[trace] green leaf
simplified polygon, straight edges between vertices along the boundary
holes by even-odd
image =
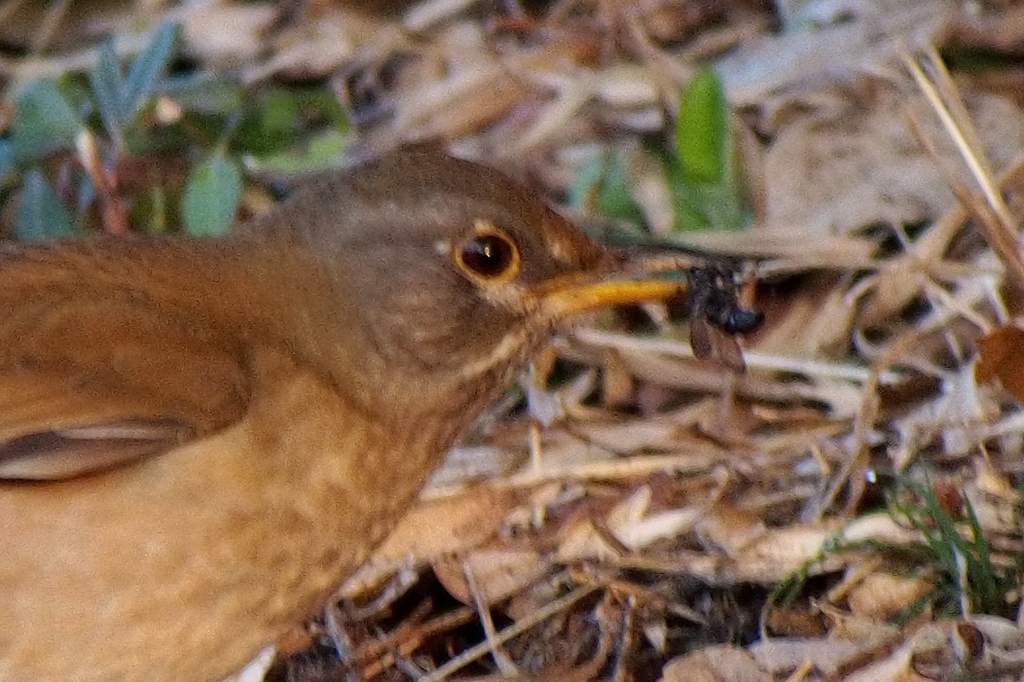
[[[77,186],[74,216],[76,226],[80,228],[84,225],[88,224],[90,209],[95,206],[96,196],[96,189],[87,173],[82,173]]]
[[[347,132],[349,128],[347,114],[334,91],[327,87],[323,87],[304,91],[301,96],[302,106],[306,109],[312,109],[330,125],[340,132]]]
[[[167,194],[163,187],[157,186],[150,189],[148,193],[139,195],[132,204],[131,211],[131,224],[147,234],[162,234],[168,232],[168,216],[169,210]]]
[[[676,127],[676,155],[681,165],[684,177],[690,182],[719,184],[727,181],[731,171],[732,145],[729,124],[729,110],[721,80],[711,68],[702,68],[682,91]]]
[[[643,224],[644,216],[634,199],[630,187],[630,181],[622,154],[616,151],[595,155],[584,164],[569,191],[569,204],[579,210],[639,224]]]
[[[738,150],[732,135],[730,112],[721,81],[712,69],[704,68],[697,73],[681,94],[675,134],[675,154],[662,157],[674,202],[676,231],[707,229],[722,230],[742,228],[750,222],[753,216],[742,195],[741,182],[736,171]]]
[[[663,163],[670,191],[673,199],[674,221],[673,230],[677,232],[702,230],[707,229],[711,226],[708,218],[703,209],[698,191],[689,182],[684,176],[681,165],[677,160],[668,156],[664,156]]]
[[[155,32],[146,48],[137,54],[130,67],[125,83],[123,109],[127,117],[132,118],[140,111],[153,91],[159,78],[163,75],[170,63],[179,29],[178,24],[171,22],[165,22]]]
[[[32,82],[18,93],[15,100],[16,108],[11,135],[14,157],[20,162],[39,160],[56,151],[73,147],[77,136],[82,127],[82,123],[54,82],[45,80]]]
[[[750,223],[753,217],[751,212],[744,204],[736,190],[728,183],[715,184],[690,182],[684,175],[679,163],[668,157],[665,161],[665,170],[672,195],[675,217],[673,229],[678,232],[704,230],[734,230]]]
[[[276,88],[267,93],[259,104],[257,113],[259,129],[265,134],[287,134],[299,129],[301,124],[300,116],[302,103],[298,94],[283,88]]]
[[[88,75],[94,98],[104,124],[112,138],[120,142],[123,135],[122,130],[127,121],[128,116],[124,107],[126,86],[123,74],[114,51],[112,41],[107,41],[100,47],[97,60]]]
[[[203,114],[224,115],[235,113],[245,105],[248,94],[242,85],[226,78],[217,78],[205,73],[167,76],[161,84],[161,92],[167,94],[186,110]]]
[[[93,97],[107,130],[119,148],[125,145],[125,129],[131,125],[153,92],[158,80],[165,71],[173,54],[174,43],[178,29],[176,24],[166,22],[155,32],[148,45],[134,58],[126,77],[121,68],[111,40],[104,43],[99,50],[97,62],[88,74]]]
[[[16,161],[14,157],[13,146],[9,140],[0,140],[0,183],[3,183],[14,168]]]
[[[182,201],[181,213],[186,233],[197,236],[213,236],[225,234],[234,222],[242,188],[242,176],[237,164],[220,153],[216,153],[208,159],[194,168],[188,180]]]
[[[70,234],[75,230],[71,216],[43,174],[39,169],[33,168],[27,172],[17,198],[15,217],[15,234],[20,239],[30,241],[50,239]]]
[[[259,156],[264,156],[285,151],[297,142],[297,138],[303,133],[301,113],[301,104],[298,97],[293,91],[283,88],[274,88],[251,104],[241,122],[233,140],[233,146],[243,152]]]
[[[300,87],[275,87],[261,94],[257,99],[249,101],[238,129],[232,141],[232,148],[244,153],[263,158],[275,154],[293,151],[301,142],[317,132],[331,128],[341,133],[347,132],[348,128],[345,114],[333,92],[325,87],[312,88]]]
[[[297,148],[263,157],[247,156],[245,160],[246,166],[254,172],[264,172],[288,175],[295,175],[326,170],[338,167],[342,161],[342,155],[350,140],[347,134],[333,129],[329,129],[313,135]]]

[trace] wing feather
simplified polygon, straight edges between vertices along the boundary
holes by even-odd
[[[86,474],[152,456],[230,425],[243,415],[248,405],[250,376],[245,346],[251,330],[236,320],[229,324],[202,314],[204,293],[183,282],[173,296],[169,295],[166,254],[159,260],[160,287],[143,287],[137,278],[148,276],[138,261],[146,259],[148,247],[140,241],[133,250],[116,249],[116,257],[103,249],[29,249],[21,259],[8,253],[0,262],[0,426],[0,479],[49,480]],[[102,278],[90,278],[89,267],[102,268]],[[179,262],[183,274],[192,269]]]

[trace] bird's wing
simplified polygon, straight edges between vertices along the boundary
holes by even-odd
[[[132,250],[64,247],[0,253],[0,480],[53,480],[85,474],[157,454],[230,425],[245,413],[250,393],[244,319],[239,327],[218,319],[215,310],[229,292],[202,291],[189,282],[188,273],[211,264],[180,262],[181,272],[167,266],[178,257],[146,257],[146,247],[140,244]],[[150,283],[140,287],[139,277]]]

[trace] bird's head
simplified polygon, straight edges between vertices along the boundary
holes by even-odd
[[[679,284],[636,273],[630,261],[599,245],[551,209],[532,192],[491,168],[428,151],[415,150],[395,153],[307,191],[290,207],[290,222],[302,226],[304,236],[334,273],[346,314],[357,317],[367,336],[364,346],[373,357],[365,361],[405,377],[408,389],[416,391],[418,381],[485,388],[487,394],[504,385],[555,328],[581,314],[608,306],[664,299],[679,291]]]

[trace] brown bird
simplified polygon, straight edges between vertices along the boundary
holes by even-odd
[[[531,355],[568,317],[603,306],[666,298],[679,290],[676,283],[631,275],[632,264],[597,245],[527,191],[489,168],[424,151],[405,151],[321,182],[293,196],[268,217],[219,239],[96,238],[2,248],[0,260],[0,680],[216,680],[237,670],[265,645],[312,613],[388,533],[453,442],[517,374]]]

